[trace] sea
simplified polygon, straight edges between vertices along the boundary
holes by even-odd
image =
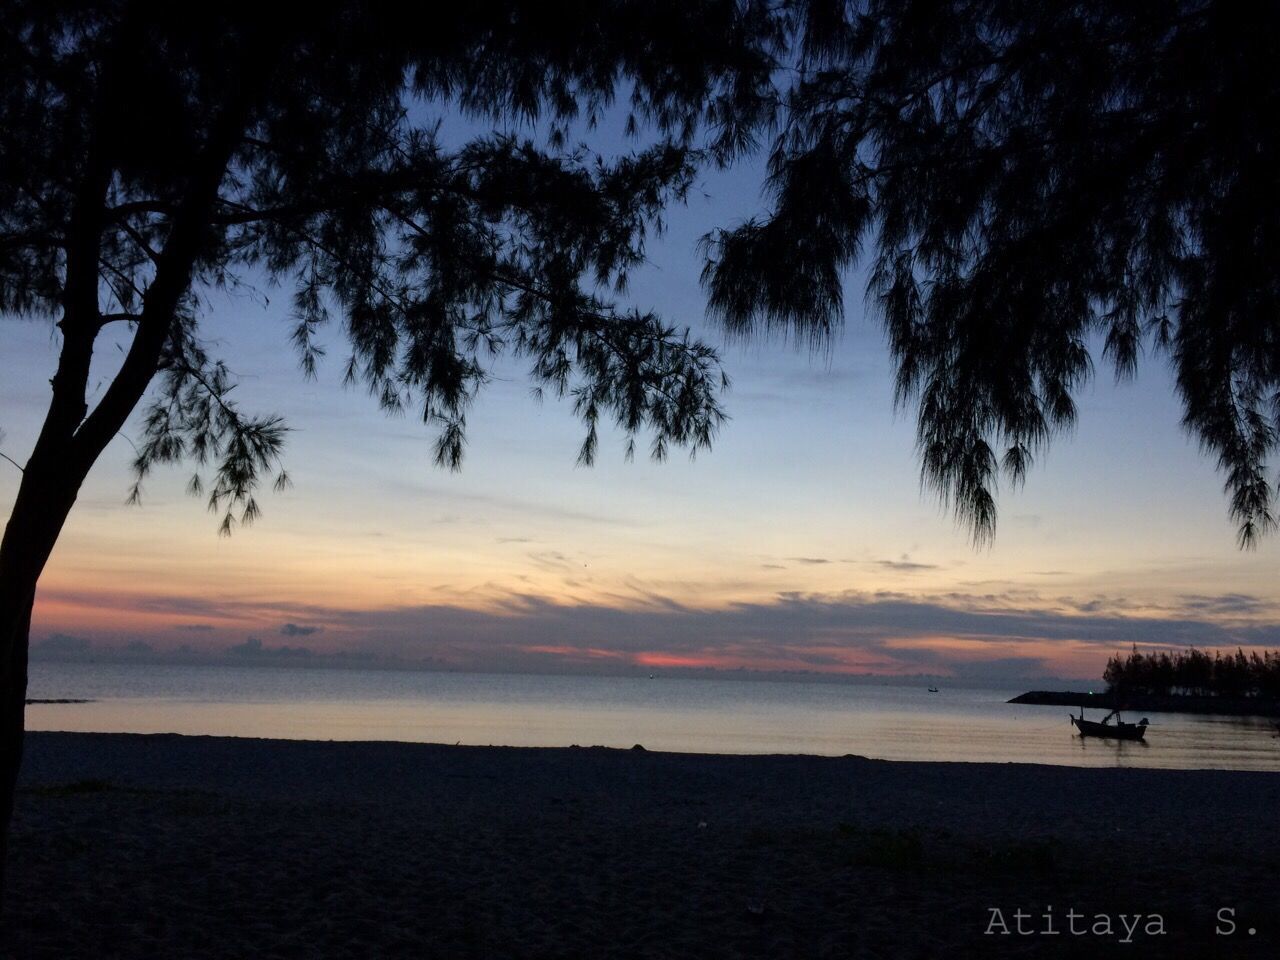
[[[1280,739],[1271,720],[1151,713],[1146,743],[1111,742],[1078,738],[1068,720],[1068,708],[1007,703],[1022,689],[1005,684],[959,686],[942,683],[935,694],[922,682],[819,682],[638,675],[629,677],[521,675],[304,668],[47,662],[32,662],[28,697],[35,699],[78,699],[90,703],[34,703],[26,709],[29,730],[152,733],[319,740],[424,742],[533,747],[600,746],[699,753],[855,755],[899,761],[1003,762],[1077,766],[1280,771]]]

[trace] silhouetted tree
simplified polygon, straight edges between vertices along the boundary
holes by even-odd
[[[56,318],[63,342],[48,415],[26,468],[0,552],[0,812],[6,823],[20,754],[28,627],[36,582],[88,470],[150,389],[136,471],[189,457],[211,469],[208,498],[226,529],[257,514],[254,490],[263,478],[280,481],[281,421],[243,413],[230,395],[233,379],[204,346],[198,325],[201,291],[261,274],[295,283],[295,339],[304,373],[315,370],[315,330],[337,314],[352,348],[345,370],[391,410],[411,407],[438,429],[437,460],[454,467],[462,454],[467,403],[483,382],[490,350],[526,356],[534,381],[570,394],[588,429],[580,457],[593,458],[599,417],[613,417],[628,434],[651,430],[655,456],[672,444],[705,447],[720,421],[716,354],[651,314],[617,308],[606,290],[622,286],[664,204],[683,196],[700,162],[724,162],[774,129],[769,215],[707,238],[710,308],[735,333],[777,328],[822,341],[842,318],[841,277],[871,243],[871,295],[884,314],[897,362],[899,400],[917,399],[924,474],[984,539],[995,530],[994,486],[1001,471],[1020,483],[1038,450],[1074,417],[1073,393],[1090,372],[1090,337],[1099,337],[1119,373],[1132,373],[1146,344],[1171,353],[1189,426],[1219,458],[1244,544],[1274,524],[1266,460],[1277,440],[1278,306],[1277,9],[1202,2],[811,0],[477,0],[444,8],[319,0],[294,21],[242,1],[185,7],[135,0],[82,4],[9,0],[0,13],[0,312]],[[494,134],[452,150],[439,142],[430,119],[444,104],[481,118],[544,117],[560,135],[571,121],[595,117],[620,93],[657,142],[631,156],[600,160],[556,137],[532,143]],[[122,367],[91,411],[85,389],[96,337],[112,323],[133,334]]]
[[[1238,650],[1235,655],[1229,653],[1224,656],[1220,651],[1215,654],[1213,676],[1214,692],[1225,696],[1239,696],[1248,692],[1250,681],[1247,661],[1242,651]]]
[[[350,343],[346,379],[365,386],[387,410],[411,409],[438,430],[436,460],[455,468],[462,459],[466,406],[485,379],[487,358],[505,350],[526,357],[535,383],[570,396],[587,429],[580,459],[593,459],[598,418],[613,418],[628,435],[649,431],[657,458],[673,445],[706,447],[720,424],[722,375],[715,352],[653,314],[616,307],[608,291],[622,288],[665,204],[683,197],[699,164],[729,160],[771,110],[771,50],[779,34],[773,13],[731,0],[472,1],[444,6],[322,0],[301,9],[236,0],[195,6],[136,0],[84,4],[45,0],[12,0],[0,14],[0,312],[55,319],[62,343],[48,415],[26,465],[0,553],[0,834],[7,825],[21,749],[29,625],[36,583],[89,469],[150,390],[135,467],[139,482],[155,464],[191,459],[212,475],[193,479],[226,530],[258,513],[253,493],[261,481],[287,482],[278,462],[286,428],[277,417],[247,414],[234,402],[232,375],[209,351],[199,324],[203,291],[264,277],[294,286],[294,339],[305,374],[316,370],[316,331],[336,314]],[[565,139],[571,124],[589,124],[619,95],[649,140],[629,156],[599,157]],[[529,142],[495,132],[450,149],[437,138],[435,120],[446,107],[502,129],[511,120],[543,120],[551,134]],[[123,363],[91,410],[86,391],[95,342],[108,325],[132,334]]]
[[[1103,677],[1110,691],[1118,694],[1141,693],[1164,695],[1176,690],[1184,694],[1203,695],[1280,697],[1280,652],[1264,651],[1261,655],[1255,651],[1247,657],[1240,648],[1233,654],[1216,651],[1213,657],[1195,647],[1172,654],[1165,652],[1142,654],[1134,645],[1128,657],[1113,656],[1108,660]]]
[[[1218,459],[1244,546],[1274,525],[1275,492],[1266,465],[1280,435],[1280,204],[1280,6],[1185,0],[1006,2],[1002,0],[818,0],[807,4],[797,40],[803,59],[771,161],[772,207],[766,216],[709,237],[705,280],[713,307],[732,331],[779,329],[821,340],[842,319],[841,278],[870,245],[870,297],[883,316],[898,365],[898,400],[918,402],[918,438],[925,480],[944,495],[981,541],[993,535],[996,519],[994,490],[1002,474],[1016,485],[1054,432],[1074,422],[1076,392],[1091,372],[1095,344],[1121,377],[1133,374],[1145,349],[1168,353],[1176,372],[1185,424]]]
[[[1256,652],[1251,655],[1251,667],[1253,672],[1258,678],[1258,694],[1268,699],[1280,700],[1280,651],[1265,651],[1260,658]]]
[[[1150,687],[1153,693],[1160,695],[1167,695],[1172,692],[1176,679],[1174,662],[1169,653],[1163,651],[1152,656]]]
[[[1179,658],[1179,686],[1186,692],[1202,695],[1210,694],[1212,687],[1212,659],[1204,652],[1193,648]]]

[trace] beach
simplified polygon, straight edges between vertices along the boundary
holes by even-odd
[[[1094,956],[1274,955],[1278,941],[1275,821],[1280,775],[1253,772],[1078,769],[1019,764],[903,763],[849,757],[696,755],[577,747],[549,749],[35,732],[30,737],[14,823],[4,930],[7,957],[464,958]]]

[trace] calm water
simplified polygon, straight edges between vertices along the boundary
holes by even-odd
[[[201,734],[302,739],[388,740],[529,746],[600,745],[689,752],[851,754],[894,760],[1029,762],[1069,765],[1280,770],[1280,741],[1267,721],[1151,713],[1147,744],[1114,744],[1074,737],[1065,708],[1006,704],[1016,690],[946,688],[933,695],[921,684],[902,686],[721,680],[531,676],[306,669],[38,663],[32,663],[31,698],[88,698],[95,703],[29,706],[27,726],[34,730]]]

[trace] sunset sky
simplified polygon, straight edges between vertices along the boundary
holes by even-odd
[[[142,640],[161,653],[185,646],[215,654],[257,637],[263,648],[306,647],[317,657],[342,652],[466,669],[623,672],[679,667],[906,674],[1097,677],[1108,654],[1131,644],[1280,645],[1276,538],[1252,552],[1238,552],[1217,473],[1182,430],[1165,360],[1148,356],[1136,383],[1116,384],[1105,365],[1082,394],[1078,429],[1058,439],[1020,491],[1002,490],[996,543],[980,551],[918,481],[913,412],[893,410],[890,359],[880,326],[863,311],[863,276],[847,283],[848,324],[828,353],[815,356],[776,340],[723,344],[723,359],[735,383],[725,399],[732,419],[709,455],[625,463],[621,436],[604,434],[596,467],[574,466],[582,430],[563,401],[534,399],[519,364],[503,363],[471,414],[466,464],[458,475],[431,466],[431,432],[411,419],[387,419],[363,392],[340,387],[344,348],[340,329],[327,330],[328,359],[317,382],[304,382],[288,343],[289,291],[254,279],[256,289],[213,296],[203,331],[242,380],[239,400],[250,411],[283,413],[292,429],[285,457],[294,488],[261,496],[264,518],[228,539],[216,537],[216,519],[183,492],[189,469],[162,470],[146,484],[143,507],[125,506],[132,448],[119,438],[93,471],[41,583],[32,639],[109,648]],[[628,300],[723,341],[705,319],[696,242],[711,227],[731,224],[759,208],[760,169],[751,164],[730,173],[707,174],[686,207],[670,211],[667,234],[650,243],[651,265],[634,276]],[[58,343],[49,323],[5,320],[0,361],[0,450],[23,462],[43,416]],[[18,470],[0,461],[0,503],[7,512],[17,488]],[[106,340],[98,352],[104,377],[121,355]]]

